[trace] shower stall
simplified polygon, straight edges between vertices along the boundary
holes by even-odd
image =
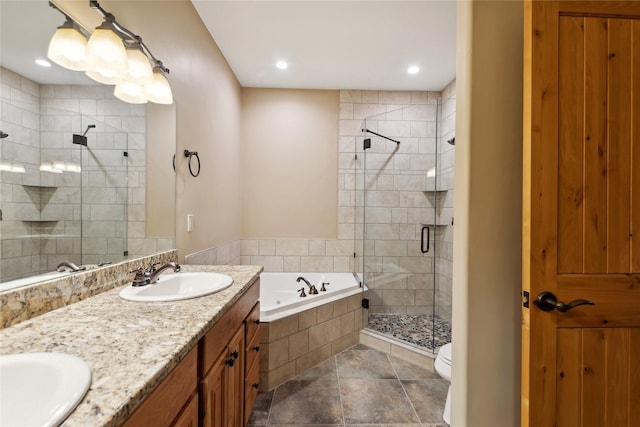
[[[144,167],[129,160],[129,139],[128,134],[92,116],[51,107],[46,104],[19,102],[2,98],[1,106],[13,112],[9,119],[0,120],[1,127],[9,135],[1,141],[0,160],[3,165],[19,165],[21,170],[14,172],[3,167],[0,177],[3,193],[0,210],[4,213],[0,225],[0,242],[4,250],[0,252],[0,281],[5,289],[25,283],[23,279],[53,272],[62,261],[69,261],[79,265],[96,264],[120,261],[127,252],[128,234],[129,200],[131,196],[142,197],[129,188],[129,178]],[[25,117],[20,123],[11,117]]]
[[[363,303],[368,306],[368,318],[364,320],[365,329],[391,340],[398,340],[420,350],[435,353],[443,345],[451,341],[451,271],[453,220],[453,143],[447,144],[442,132],[442,100],[436,97],[425,104],[393,107],[386,106],[387,111],[366,117],[356,138],[355,159],[355,270],[361,277],[368,290]]]

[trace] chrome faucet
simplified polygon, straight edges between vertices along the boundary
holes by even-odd
[[[157,269],[153,266],[151,268],[148,272],[149,273],[148,278],[148,284],[155,284],[158,280],[160,275],[167,269],[171,269],[175,272],[179,272],[181,270],[181,266],[174,262],[170,262]]]
[[[311,285],[309,281],[303,277],[301,276],[296,279],[297,282],[304,281],[307,285],[309,288],[309,294],[312,295],[318,294],[318,291],[315,285]]]
[[[81,271],[86,269],[85,265],[80,267],[70,261],[61,261],[63,262],[59,263],[56,269],[57,271],[62,272],[66,271],[75,272]]]

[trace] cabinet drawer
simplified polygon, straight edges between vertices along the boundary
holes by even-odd
[[[260,349],[259,336],[257,333],[249,343],[248,341],[245,350],[245,375],[248,375],[249,371],[253,363],[259,364],[259,353]]]
[[[254,362],[248,369],[247,375],[245,379],[245,384],[244,391],[245,395],[244,410],[244,425],[247,425],[252,409],[254,403],[259,389],[259,364],[256,359]]]
[[[259,298],[259,280],[256,281],[241,297],[216,323],[205,335],[200,342],[200,356],[199,375],[202,376],[208,371],[219,356],[225,349],[234,332],[242,325],[246,318],[254,307]]]
[[[253,308],[252,310],[245,320],[246,324],[246,340],[247,342],[253,339],[253,337],[258,335],[260,323],[260,306],[259,301]]]

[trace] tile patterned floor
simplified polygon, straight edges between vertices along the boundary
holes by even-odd
[[[387,335],[399,340],[425,348],[436,353],[441,346],[447,343],[451,342],[451,326],[449,323],[437,316],[425,315],[393,314],[381,313],[369,313],[369,323],[366,328],[382,334]],[[431,331],[435,330],[435,334]]]
[[[259,393],[248,424],[254,427],[269,426],[311,426],[318,427],[359,425],[359,427],[375,425],[379,427],[389,426],[400,427],[446,427],[441,418],[447,393],[448,383],[429,370],[362,345],[357,345],[346,350],[270,391]]]

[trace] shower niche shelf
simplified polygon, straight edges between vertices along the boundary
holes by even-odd
[[[58,187],[59,186],[49,185],[42,185],[26,184],[22,184],[22,186],[27,188],[42,189],[57,189]]]

